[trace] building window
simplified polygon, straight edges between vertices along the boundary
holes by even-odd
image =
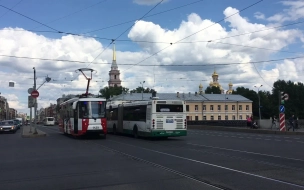
[[[228,105],[225,105],[225,110],[228,110]]]
[[[242,115],[240,115],[239,118],[239,120],[242,120]]]
[[[235,110],[235,105],[232,105],[232,110]]]
[[[246,105],[246,109],[248,112],[249,108],[249,105]]]
[[[189,111],[189,105],[186,105],[186,111],[190,112]]]
[[[195,116],[195,120],[198,121],[198,116]]]
[[[210,105],[210,110],[213,111],[213,105]]]
[[[203,105],[203,110],[206,110],[206,105]]]
[[[221,120],[221,116],[218,116],[218,120]]]
[[[206,120],[206,116],[203,116],[203,120]]]
[[[190,116],[185,117],[187,118],[187,122],[188,121],[190,120]]]
[[[221,109],[221,105],[218,105],[218,111],[222,110]]]
[[[195,105],[195,111],[198,111],[198,105]]]
[[[228,115],[226,115],[225,118],[225,120],[228,120]]]
[[[214,120],[214,116],[211,116],[211,120]]]
[[[235,115],[233,115],[232,118],[232,120],[236,120]]]
[[[242,110],[242,105],[239,105],[239,110]]]
[[[116,79],[116,75],[114,75],[114,79]]]

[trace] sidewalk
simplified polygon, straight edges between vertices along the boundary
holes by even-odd
[[[32,125],[31,129],[31,133],[30,130],[30,126],[23,126],[21,127],[22,129],[22,137],[27,138],[43,137],[46,137],[47,136],[46,133],[38,129],[37,130],[38,133],[36,134],[34,134],[34,128]]]
[[[269,134],[288,135],[303,135],[304,137],[304,128],[297,129],[296,128],[294,133],[292,130],[291,128],[289,131],[280,131],[277,129],[263,128],[257,129],[253,129],[243,126],[245,127],[240,127],[222,126],[211,126],[193,125],[188,125],[187,127],[188,129],[205,130],[225,131],[238,132],[252,133]]]

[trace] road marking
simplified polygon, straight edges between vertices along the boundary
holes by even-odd
[[[245,151],[233,149],[219,147],[211,146],[197,144],[191,143],[187,143],[187,144],[195,146],[198,146],[210,148],[218,149],[231,151],[244,153],[251,154],[266,156],[271,157],[279,158],[283,159],[292,160],[304,162],[304,160],[295,158],[285,157],[284,157],[268,154],[259,153],[255,152]]]
[[[296,187],[303,188],[304,190],[304,186],[291,183],[275,179],[251,173],[226,167],[218,165],[205,162],[189,158],[176,155],[159,151],[154,150],[133,145],[125,143],[122,143],[117,141],[109,140],[110,141],[125,145],[134,147],[149,151],[173,157],[189,161],[193,162],[210,166],[226,170],[231,171],[238,173],[255,177],[272,181],[288,185]],[[188,142],[187,144],[189,144]]]

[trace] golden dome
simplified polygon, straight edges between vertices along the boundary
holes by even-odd
[[[230,80],[229,86],[233,86],[232,82]]]
[[[199,88],[203,88],[203,86],[200,82]]]
[[[218,75],[215,70],[213,74],[211,75],[213,76],[218,76]]]

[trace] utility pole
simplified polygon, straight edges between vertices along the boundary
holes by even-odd
[[[37,123],[36,119],[37,107],[37,98],[34,98],[34,133],[32,134],[38,134],[36,127],[36,121]],[[33,67],[34,71],[34,86],[33,90],[37,91],[36,90],[36,72],[35,67]]]
[[[261,124],[260,125],[261,122],[261,117],[260,106],[261,108],[260,103],[260,99],[259,90],[261,86],[262,88],[263,85],[258,86],[260,87],[257,86],[253,86],[257,88],[258,88],[258,93],[259,107],[259,127]]]
[[[143,93],[144,89],[143,88],[143,84],[146,82],[144,81],[139,83],[142,84],[142,101],[143,99]]]

